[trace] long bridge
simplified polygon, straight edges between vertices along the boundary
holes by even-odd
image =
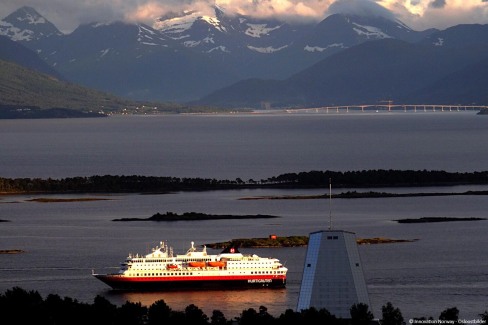
[[[434,112],[449,112],[472,111],[477,111],[488,110],[488,106],[480,105],[454,105],[432,104],[396,104],[388,103],[386,104],[349,105],[329,106],[306,108],[286,109],[287,112],[292,113],[337,113],[360,112]]]

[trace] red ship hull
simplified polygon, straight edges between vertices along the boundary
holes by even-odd
[[[278,277],[274,276],[265,277],[261,276],[218,276],[164,277],[128,277],[115,274],[103,275],[95,274],[94,276],[116,290],[137,291],[154,291],[161,290],[184,289],[194,290],[207,289],[223,289],[246,288],[282,288],[286,286],[286,276],[282,276]]]

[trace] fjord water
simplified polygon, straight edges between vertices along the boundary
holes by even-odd
[[[258,179],[275,176],[281,173],[315,170],[417,169],[461,171],[482,170],[488,158],[488,149],[485,144],[488,116],[478,116],[472,112],[327,115],[290,115],[268,116],[259,115],[185,116],[115,117],[104,119],[78,120],[0,120],[1,171],[2,177],[57,177],[103,175],[107,174],[193,177]]]
[[[488,118],[469,112],[452,113],[253,116],[185,116],[119,117],[103,119],[75,120],[0,121],[1,177],[65,177],[103,174],[258,179],[276,176],[281,173],[313,170],[416,169],[459,171],[487,170],[488,148],[484,143],[488,135]],[[100,273],[114,271],[129,252],[145,253],[161,240],[166,240],[179,253],[185,252],[191,241],[201,244],[245,237],[265,237],[272,233],[280,235],[305,235],[312,231],[328,228],[329,209],[327,200],[238,200],[243,197],[272,195],[321,194],[326,190],[242,190],[180,193],[161,195],[74,195],[70,197],[95,197],[107,200],[45,204],[28,200],[46,195],[0,196],[0,218],[12,221],[0,224],[0,249],[23,249],[27,253],[15,255],[0,255],[0,291],[16,286],[39,291],[44,295],[55,293],[89,302],[99,293],[117,304],[130,300],[148,304],[162,298],[174,309],[181,310],[192,302],[210,314],[213,309],[221,309],[228,318],[238,316],[243,309],[263,305],[276,315],[296,306],[305,248],[242,250],[260,255],[277,257],[289,267],[288,286],[283,290],[265,290],[151,293],[116,293],[91,276],[92,269]],[[381,306],[389,301],[401,309],[405,317],[437,316],[445,308],[458,306],[462,317],[473,318],[488,308],[488,235],[488,221],[426,224],[398,224],[394,219],[428,217],[487,217],[488,200],[483,196],[431,197],[333,200],[333,228],[356,232],[358,237],[385,237],[420,240],[411,243],[359,246],[375,317],[380,317]],[[160,223],[135,222],[119,223],[110,220],[123,217],[148,217],[155,213],[165,211],[242,214],[273,214],[281,217],[273,220],[240,220]],[[464,186],[443,188],[385,189],[380,191],[424,192],[429,191],[461,192],[485,187]]]

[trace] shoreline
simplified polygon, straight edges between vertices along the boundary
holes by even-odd
[[[340,172],[325,170],[283,174],[259,180],[250,179],[246,181],[241,179],[190,178],[134,175],[125,176],[109,175],[97,175],[82,177],[71,177],[58,179],[22,178],[0,178],[0,195],[32,195],[53,194],[82,194],[147,193],[166,193],[188,191],[204,191],[254,189],[326,189],[330,178],[334,180],[334,188],[355,188],[360,189],[389,188],[407,188],[459,186],[488,186],[488,171],[476,172],[454,172],[418,170],[372,170]],[[468,191],[461,193],[418,193],[400,194],[370,191],[366,192],[349,191],[341,194],[337,198],[387,197],[428,196],[451,195],[488,195],[488,189],[479,191]],[[320,198],[320,196],[312,197],[291,196],[286,198]],[[270,199],[280,197],[266,197]]]

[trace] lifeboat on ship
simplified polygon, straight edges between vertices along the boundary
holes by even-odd
[[[206,266],[205,262],[197,261],[191,261],[193,262],[189,262],[189,266],[192,267],[202,268]]]
[[[178,265],[174,264],[168,264],[167,267],[167,269],[172,269],[170,270],[177,269],[178,269]]]
[[[225,262],[219,261],[212,261],[208,262],[208,265],[212,267],[223,267],[225,266]]]

